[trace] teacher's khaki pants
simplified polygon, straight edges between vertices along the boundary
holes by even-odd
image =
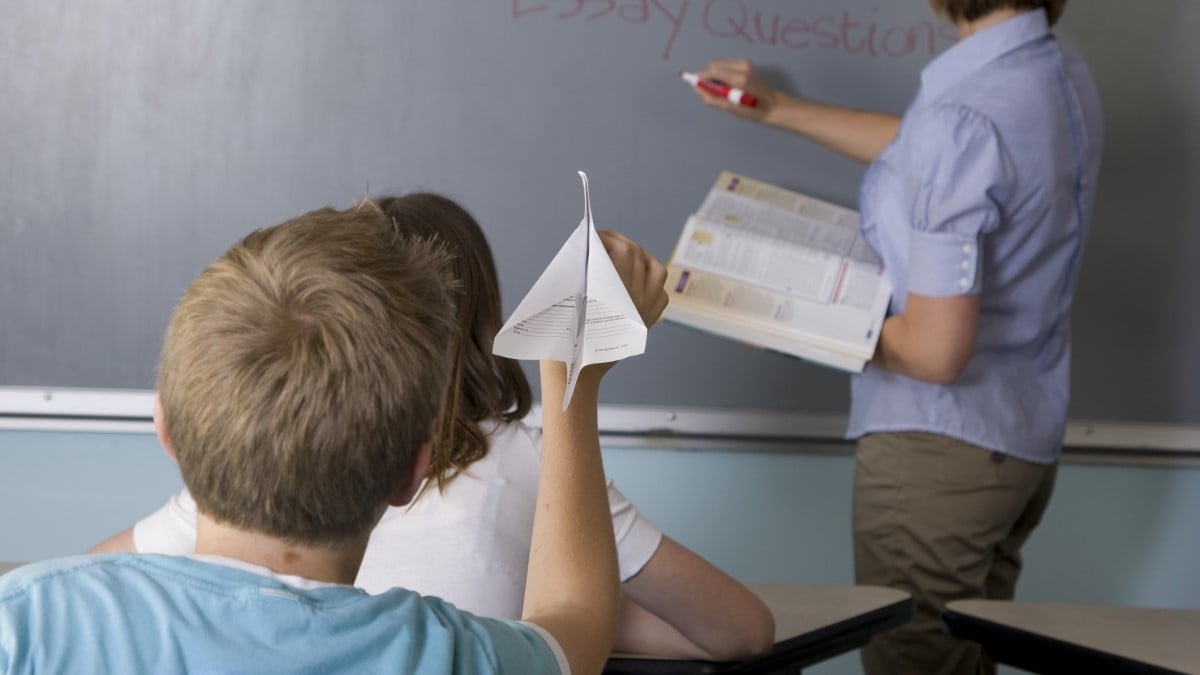
[[[858,441],[854,487],[853,518],[856,583],[885,586],[912,592],[917,607],[913,622],[878,636],[861,650],[863,665],[867,675],[923,675],[995,673],[995,668],[977,644],[951,638],[941,630],[939,615],[948,601],[965,598],[1012,599],[1021,564],[1020,549],[1043,515],[1053,489],[1057,465],[1040,465],[1020,460],[941,435],[921,432],[892,432],[867,435]]]

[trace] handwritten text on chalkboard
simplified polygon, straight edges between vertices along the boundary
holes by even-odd
[[[662,59],[667,60],[676,44],[690,32],[703,32],[710,38],[725,39],[749,46],[756,45],[801,50],[836,51],[873,58],[897,58],[916,55],[933,56],[956,41],[954,27],[931,17],[924,21],[894,23],[881,19],[877,8],[818,14],[799,8],[780,10],[753,8],[750,0],[512,0],[512,19],[517,20],[589,21],[602,20],[634,24],[664,23],[668,29]]]

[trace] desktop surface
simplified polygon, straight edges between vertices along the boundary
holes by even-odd
[[[976,600],[961,600],[948,603],[942,620],[951,635],[981,643],[994,660],[1038,673],[1200,673],[1200,611],[1188,610]]]

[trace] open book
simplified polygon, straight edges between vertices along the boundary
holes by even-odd
[[[495,354],[515,359],[564,361],[567,365],[568,379],[562,409],[567,409],[580,371],[585,365],[615,361],[645,352],[647,329],[597,234],[593,221],[586,173],[579,171],[584,190],[584,218],[495,337],[493,348]]]
[[[845,371],[861,372],[874,353],[892,290],[879,260],[860,235],[858,212],[725,171],[721,175],[696,214],[689,217],[668,266],[667,290],[671,301],[663,317],[671,321]]]

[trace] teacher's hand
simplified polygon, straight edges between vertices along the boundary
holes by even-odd
[[[766,86],[751,63],[744,59],[712,61],[705,70],[697,73],[703,78],[721,81],[729,86],[741,89],[757,98],[758,104],[754,107],[736,104],[723,97],[711,94],[697,87],[694,90],[706,106],[721,109],[737,116],[759,122],[764,122],[778,99],[777,92]]]

